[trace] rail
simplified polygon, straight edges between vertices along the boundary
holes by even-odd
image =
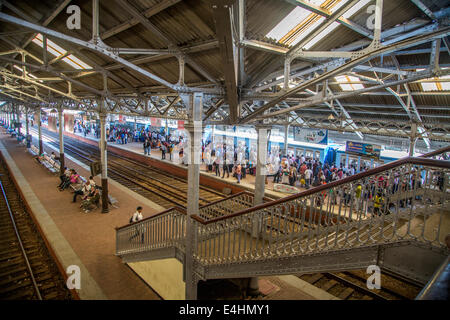
[[[186,212],[183,208],[175,207],[164,211],[154,216],[142,220],[116,229],[116,254],[121,255],[129,253],[137,253],[151,250],[174,247],[183,249],[185,244],[184,242],[186,233]]]
[[[418,295],[415,300],[449,300],[449,295],[450,289],[449,285],[450,273],[450,256],[447,257],[440,267],[435,273],[427,284]]]
[[[38,287],[30,264],[24,247],[19,233],[15,222],[14,216],[10,207],[8,199],[5,190],[1,181],[0,182],[0,186],[5,203],[15,232],[23,256],[26,264],[27,269],[31,279],[33,287],[39,300],[42,300],[42,297]]]

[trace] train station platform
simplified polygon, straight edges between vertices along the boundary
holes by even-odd
[[[255,185],[255,176],[247,174],[245,179],[241,179],[240,183],[238,184],[236,179],[231,174],[222,178],[223,172],[221,167],[221,176],[216,176],[214,172],[208,172],[206,164],[200,164],[200,175],[206,177],[210,180],[215,181],[217,185],[221,185],[225,184],[233,190],[233,193],[246,190],[254,193]],[[150,158],[155,161],[175,166],[186,171],[187,171],[187,166],[182,164],[178,154],[178,149],[175,149],[172,156],[172,160],[169,159],[169,154],[166,154],[166,159],[162,161],[161,151],[157,149],[152,149],[150,156],[145,156]],[[144,156],[142,142],[129,142],[126,144],[121,144],[114,142],[108,142],[108,147],[124,150],[139,155]],[[293,193],[282,192],[274,190],[273,177],[268,177],[266,182],[265,195],[270,198],[277,199],[291,195]],[[66,135],[83,141],[85,139],[95,141],[97,145],[99,140],[93,133],[85,135],[79,132],[73,134],[65,132]],[[306,190],[307,189],[297,186],[287,188],[297,191],[295,193]],[[47,127],[44,124],[43,127]]]
[[[80,207],[80,198],[76,203],[72,203],[73,194],[67,190],[62,192],[58,191],[59,177],[38,163],[23,145],[6,133],[6,129],[0,128],[0,151],[10,169],[11,173],[47,242],[64,270],[73,265],[79,266],[81,273],[81,287],[77,292],[82,300],[133,300],[184,299],[184,284],[182,280],[182,265],[175,259],[158,260],[124,264],[119,257],[115,257],[115,228],[126,224],[137,206],[142,206],[145,218],[162,211],[161,207],[109,178],[109,192],[118,202],[115,207],[110,207],[109,214],[102,214],[100,208],[85,214]],[[273,276],[259,278],[260,289],[265,299],[291,299],[295,300],[330,299],[334,297],[295,276]],[[65,155],[66,167],[73,168],[82,176],[89,177],[88,167],[67,155]],[[48,153],[58,151],[44,140],[43,149]],[[33,144],[38,145],[37,137],[33,135]],[[100,177],[95,177],[96,184],[100,184]]]

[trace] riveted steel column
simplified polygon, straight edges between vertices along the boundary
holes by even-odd
[[[410,140],[409,151],[409,155],[410,157],[414,156],[416,142],[418,138],[417,133],[417,127],[418,127],[416,123],[412,123],[411,126]]]
[[[255,128],[257,132],[257,156],[256,173],[255,182],[254,205],[262,204],[264,196],[265,190],[265,185],[267,156],[267,144],[268,126],[256,125]],[[248,290],[248,294],[253,295],[259,294],[259,290],[258,277],[251,277],[249,283]],[[256,215],[253,220],[252,237],[258,238],[261,232],[261,226],[260,221]]]
[[[289,125],[287,125],[285,126],[284,137],[284,155],[288,156],[287,155],[288,153],[288,137],[289,129]]]
[[[41,109],[39,109],[38,108],[37,113],[34,114],[37,115],[38,128],[38,132],[39,150],[39,154],[40,156],[43,152],[42,132],[41,127]]]
[[[109,213],[108,202],[108,192],[107,169],[107,152],[106,129],[105,122],[107,114],[103,113],[99,113],[100,121],[100,139],[99,143],[100,147],[101,163],[101,174],[102,196],[102,213]]]
[[[185,127],[189,134],[188,167],[188,181],[187,204],[186,243],[185,271],[186,295],[187,300],[197,299],[197,278],[195,271],[194,251],[197,245],[195,223],[191,216],[198,213],[199,203],[199,176],[201,160],[201,147],[202,125],[201,117],[202,113],[202,105],[203,93],[195,93],[191,95],[180,95],[189,112],[189,121]]]
[[[60,149],[59,147],[60,155],[60,161],[59,159],[60,165],[60,175],[63,175],[64,173],[65,160],[64,155],[64,137],[63,130],[64,127],[63,110],[61,106],[58,110],[59,122],[59,139]]]

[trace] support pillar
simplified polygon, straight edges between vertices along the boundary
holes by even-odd
[[[29,111],[27,107],[25,110],[26,132],[26,146],[27,148],[31,148],[31,142],[32,139],[29,132],[29,120],[28,113]]]
[[[418,138],[417,135],[417,125],[416,123],[412,123],[411,128],[410,138],[409,151],[409,156],[412,157],[414,156],[415,150],[415,146]]]
[[[16,122],[18,126],[17,129],[19,137],[21,134],[21,129],[20,124],[21,126],[20,117],[20,111],[18,105],[16,108],[16,114],[17,120]]]
[[[188,182],[187,205],[186,242],[185,270],[186,300],[197,299],[197,291],[198,279],[195,273],[195,269],[193,257],[194,251],[197,246],[196,235],[197,237],[196,222],[190,216],[198,213],[199,205],[199,185],[201,157],[202,121],[202,107],[203,93],[195,93],[191,95],[180,95],[189,112],[189,121],[185,127],[189,134],[188,167]]]
[[[358,156],[357,169],[356,173],[359,173],[361,169],[361,158],[362,157]]]
[[[350,155],[346,154],[346,161],[345,159],[346,163],[345,164],[347,169],[349,169],[349,156]]]
[[[165,122],[165,133],[167,137],[169,134],[168,124],[168,120],[166,117]]]
[[[287,157],[288,151],[288,137],[289,129],[289,125],[287,125],[285,126],[284,139],[284,153]]]
[[[39,151],[39,155],[41,155],[43,152],[42,133],[41,126],[41,111],[39,108],[37,112],[38,131]]]
[[[100,143],[101,166],[101,174],[102,196],[102,213],[109,213],[108,202],[108,192],[107,169],[107,150],[106,129],[105,122],[107,114],[103,113],[99,113],[100,121],[100,138],[99,145]]]
[[[267,148],[268,132],[267,127],[263,126],[256,125],[255,127],[257,132],[257,154],[256,173],[255,182],[254,205],[258,205],[263,203],[263,201],[265,190],[266,167],[267,159]],[[258,277],[251,277],[248,288],[248,295],[258,295],[259,293]],[[252,233],[252,237],[258,238],[261,232],[261,226],[260,221],[256,215],[253,220]]]
[[[60,151],[59,149],[60,155],[60,161],[59,159],[60,165],[60,175],[64,175],[65,158],[64,155],[64,137],[63,130],[64,127],[63,110],[61,106],[59,110],[58,109],[59,123],[59,139]]]

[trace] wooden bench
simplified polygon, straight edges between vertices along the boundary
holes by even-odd
[[[27,150],[34,156],[38,156],[38,154],[39,150],[33,145],[31,145],[31,147]]]
[[[41,162],[49,171],[53,173],[57,173],[57,172],[53,165],[54,161],[54,160],[49,157],[48,155],[44,155],[44,156]]]

